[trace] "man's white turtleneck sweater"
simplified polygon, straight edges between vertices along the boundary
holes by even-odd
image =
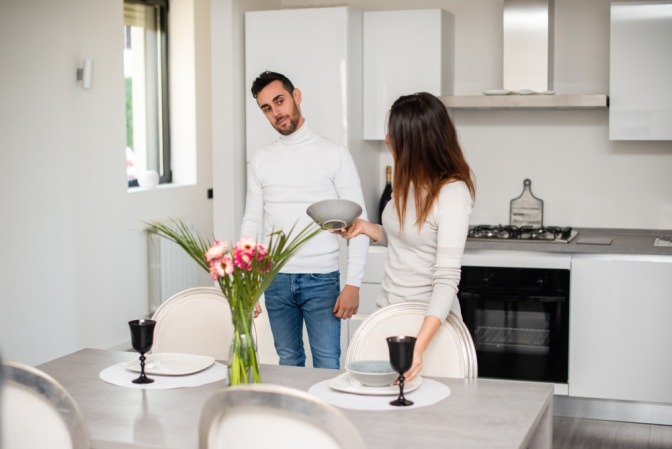
[[[275,142],[256,151],[248,168],[246,209],[240,235],[264,240],[272,231],[283,230],[287,233],[294,225],[297,232],[312,221],[305,211],[311,204],[320,200],[343,198],[359,203],[363,211],[361,218],[367,219],[360,181],[354,162],[347,148],[343,145],[324,138],[313,132],[305,123],[291,135],[281,137]],[[320,233],[301,249],[282,269],[282,273],[326,273],[338,270],[339,236],[324,231]],[[347,284],[359,287],[363,276],[369,242],[368,237],[360,236],[349,241],[348,256]]]

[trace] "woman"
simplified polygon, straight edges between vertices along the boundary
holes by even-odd
[[[402,302],[417,301],[427,303],[428,308],[415,344],[413,365],[405,375],[408,382],[422,371],[422,356],[436,332],[451,311],[461,319],[460,307],[456,295],[461,273],[461,264],[475,192],[471,171],[463,155],[454,126],[445,107],[438,98],[428,93],[417,93],[401,97],[393,104],[389,114],[386,142],[392,154],[394,163],[393,195],[383,212],[381,226],[358,218],[350,227],[340,231],[343,238],[350,239],[364,233],[376,244],[388,247],[382,290],[377,299],[378,307]]]

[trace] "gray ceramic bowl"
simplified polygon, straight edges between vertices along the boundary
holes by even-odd
[[[317,202],[309,206],[306,212],[319,226],[326,230],[338,230],[350,226],[355,219],[361,215],[362,209],[360,205],[352,201],[341,199],[330,199]]]
[[[390,386],[399,376],[399,375],[392,367],[389,361],[385,360],[362,360],[348,363],[346,369],[350,376],[365,386],[378,387]]]

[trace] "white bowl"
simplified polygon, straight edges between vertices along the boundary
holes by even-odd
[[[330,199],[317,202],[309,206],[306,212],[319,226],[326,230],[335,230],[342,229],[351,225],[354,220],[361,215],[362,209],[360,205],[352,201],[341,199]]]
[[[361,360],[348,363],[346,369],[350,376],[365,386],[378,387],[390,386],[399,376],[399,375],[392,367],[389,361],[385,360]]]

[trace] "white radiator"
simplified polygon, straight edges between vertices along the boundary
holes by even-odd
[[[154,313],[161,303],[176,293],[189,288],[204,286],[212,286],[213,282],[205,271],[177,244],[163,237],[148,233],[148,279],[149,291],[148,312],[150,316]]]

